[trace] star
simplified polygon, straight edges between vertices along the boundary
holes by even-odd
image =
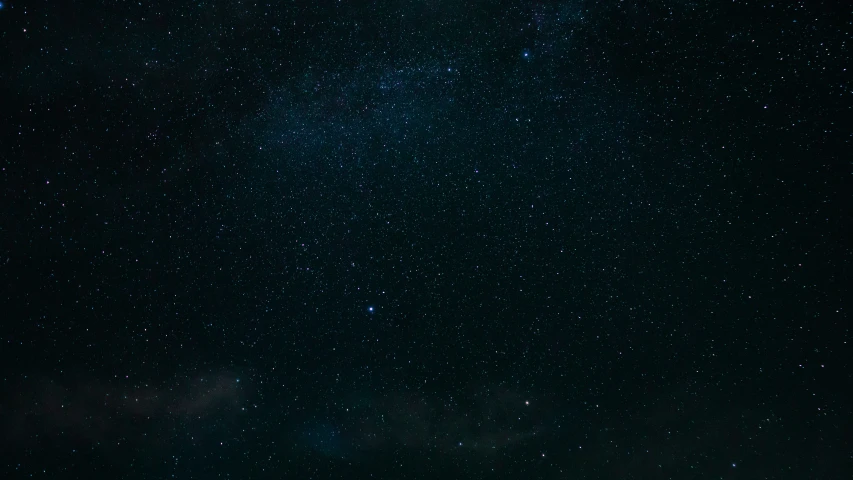
[[[371,307],[368,307],[368,311],[371,313],[375,312],[374,311],[374,307],[373,306],[369,306]]]

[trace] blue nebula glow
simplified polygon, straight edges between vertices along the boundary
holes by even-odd
[[[1,1],[0,2],[0,10],[1,10],[5,7],[5,3]]]

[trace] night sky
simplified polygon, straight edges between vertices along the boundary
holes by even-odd
[[[853,472],[853,383],[850,323],[853,219],[852,8],[844,2],[483,0],[136,2],[8,1],[0,14],[0,478],[99,479],[689,479],[841,479]]]

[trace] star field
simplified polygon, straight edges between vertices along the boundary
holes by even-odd
[[[0,362],[0,478],[310,478],[314,479],[523,478],[843,478],[850,469],[850,277],[851,27],[849,7],[813,2],[592,2],[583,0],[468,2],[441,0],[421,2],[0,2],[0,184]]]

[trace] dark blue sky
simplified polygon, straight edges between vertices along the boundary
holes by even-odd
[[[849,465],[849,304],[850,218],[849,23],[827,3],[703,2],[474,1],[153,3],[7,2],[0,15],[0,248],[1,361],[0,438],[7,460],[0,462],[0,477],[107,478],[686,478],[840,478]]]

